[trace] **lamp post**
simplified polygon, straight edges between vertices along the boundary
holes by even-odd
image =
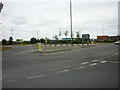
[[[70,20],[71,32],[71,46],[73,43],[73,38],[72,25],[72,4],[71,0],[70,1]]]

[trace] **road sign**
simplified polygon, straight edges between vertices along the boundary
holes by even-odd
[[[88,34],[82,34],[82,39],[89,39],[90,35]]]

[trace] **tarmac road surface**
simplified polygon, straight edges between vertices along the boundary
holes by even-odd
[[[89,46],[85,48],[81,48],[65,51],[49,53],[34,53],[34,47],[30,46],[16,47],[8,51],[4,51],[3,54],[3,59],[2,63],[3,67],[3,82],[2,84],[3,88],[118,88],[118,65],[120,61],[118,61],[118,46],[114,44],[99,44],[101,45]],[[60,47],[61,46],[57,47],[60,48]]]

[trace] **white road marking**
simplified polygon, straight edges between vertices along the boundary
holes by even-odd
[[[66,72],[69,70],[64,70]]]
[[[116,63],[120,63],[120,62],[116,61],[111,61],[109,62]]]
[[[90,62],[96,62],[101,60],[94,60]]]
[[[84,62],[82,63],[79,64],[82,65],[89,63],[87,62]]]
[[[63,72],[67,72],[70,71],[66,69],[64,70],[63,70],[55,72],[53,73],[59,73]]]
[[[40,75],[35,76],[27,77],[27,79],[31,79],[43,77],[45,75],[42,74]]]
[[[92,64],[88,65],[90,66],[94,66],[98,64],[99,63],[94,63]]]
[[[99,63],[106,63],[108,61],[102,61]]]
[[[77,69],[81,69],[86,67],[84,66],[79,66],[81,67],[72,68],[76,70]]]

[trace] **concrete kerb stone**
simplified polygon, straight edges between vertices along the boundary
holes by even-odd
[[[35,51],[35,53],[49,53],[60,52],[65,51],[72,50],[74,49],[62,49],[58,50],[47,50],[39,51]]]
[[[65,46],[61,46],[61,50],[60,47],[54,48],[55,47],[57,46],[51,46],[52,47],[51,49],[48,47],[51,47],[49,46],[44,46],[49,48],[46,48],[48,49],[44,49],[41,51],[34,51],[34,53],[50,53],[59,52],[71,50],[83,48],[91,46],[95,46],[93,45],[88,45],[90,46],[86,45],[83,45],[79,46],[75,47],[77,46],[66,46],[66,49]]]

